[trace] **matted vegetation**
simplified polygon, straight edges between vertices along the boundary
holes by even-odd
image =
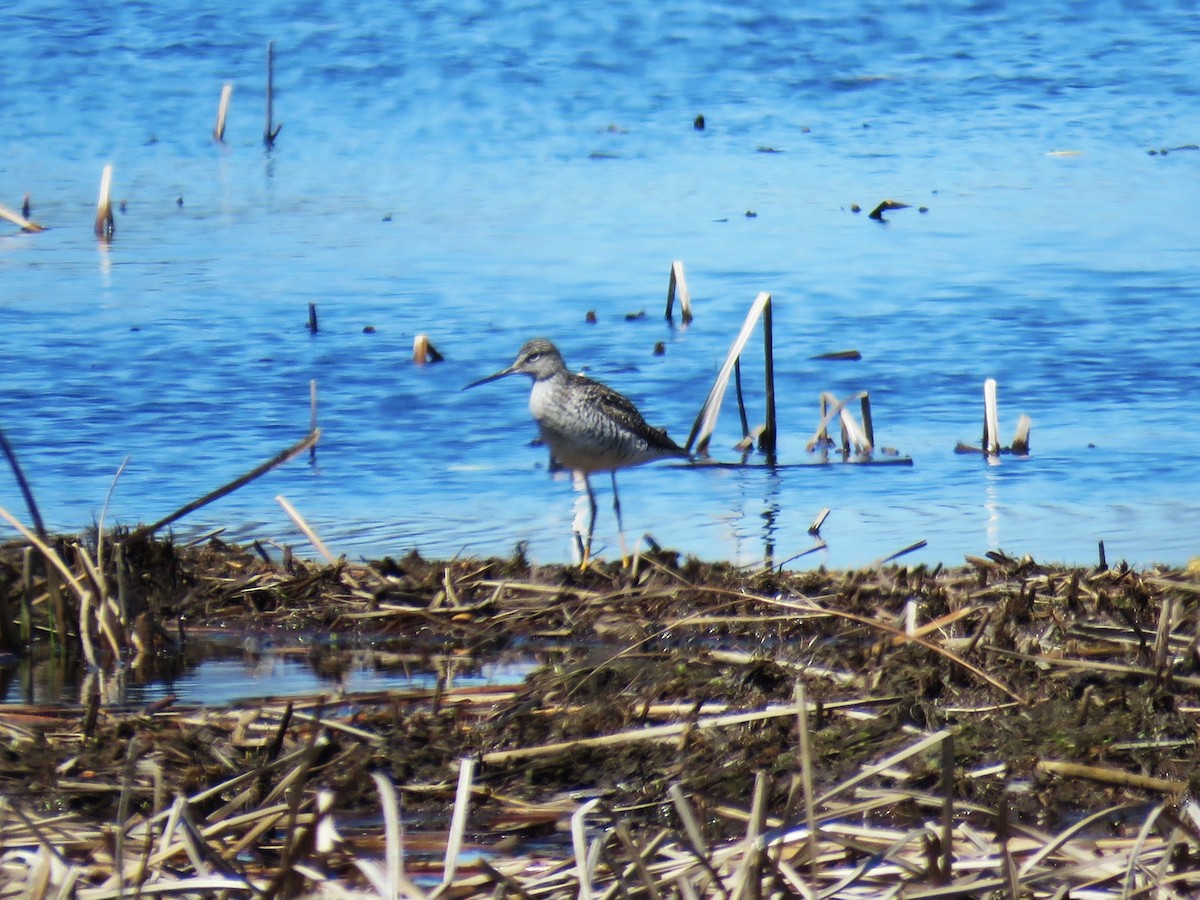
[[[48,630],[73,654],[90,641],[97,672],[180,652],[177,641],[197,626],[335,632],[365,638],[444,674],[433,689],[347,694],[332,682],[327,694],[208,708],[107,706],[98,688],[78,707],[0,706],[0,897],[171,895],[600,896],[1132,896],[1151,891],[1188,895],[1199,887],[1200,811],[1192,800],[1200,706],[1200,581],[1185,571],[1059,568],[995,554],[957,568],[891,567],[851,572],[744,570],[661,554],[639,556],[631,569],[534,567],[523,558],[434,562],[418,558],[324,565],[210,539],[196,547],[120,534],[50,542],[79,589],[123,610],[130,646],[104,638],[105,623],[23,544],[0,550],[6,638],[13,652]],[[541,661],[521,684],[482,688],[455,684],[454,674],[518,649]]]

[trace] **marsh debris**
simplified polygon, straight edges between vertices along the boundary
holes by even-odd
[[[315,630],[394,639],[419,654],[480,659],[535,644],[544,662],[519,685],[482,687],[441,680],[435,689],[293,697],[224,707],[111,708],[98,696],[80,706],[0,706],[0,898],[43,885],[98,899],[125,891],[337,896],[394,885],[403,896],[429,896],[432,884],[453,895],[596,896],[614,891],[649,896],[766,896],[773,892],[866,897],[902,884],[907,897],[939,893],[1115,896],[1168,883],[1183,894],[1196,889],[1200,810],[1191,798],[1200,764],[1196,738],[1200,699],[1200,581],[1186,572],[1116,566],[1102,571],[1046,565],[996,552],[954,568],[893,566],[845,572],[748,570],[655,552],[628,568],[536,566],[525,558],[434,561],[419,557],[321,564],[208,539],[195,547],[127,535],[121,554],[93,552],[109,579],[123,578],[130,615],[153,621],[154,653],[173,654],[192,628]],[[37,625],[52,603],[42,575],[26,580],[26,547],[0,547],[0,572],[9,634],[21,634],[23,604]],[[98,671],[118,663],[110,647],[97,644]]]

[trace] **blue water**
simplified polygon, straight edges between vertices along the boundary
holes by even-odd
[[[153,521],[269,458],[308,430],[310,380],[317,380],[322,441],[314,463],[302,457],[176,525],[183,534],[225,526],[231,536],[308,545],[273,498],[285,495],[337,554],[504,554],[524,540],[536,561],[568,560],[576,498],[568,479],[549,476],[516,378],[463,393],[461,386],[508,364],[523,341],[540,333],[557,341],[569,362],[634,397],[651,421],[684,438],[749,305],[760,290],[773,294],[782,469],[642,468],[619,476],[627,531],[705,558],[782,559],[813,546],[806,527],[827,506],[826,547],[795,565],[862,565],[924,539],[909,561],[951,562],[995,548],[1069,562],[1093,562],[1101,539],[1111,560],[1180,563],[1200,552],[1200,497],[1194,483],[1200,374],[1192,344],[1200,326],[1200,219],[1192,213],[1200,151],[1150,152],[1200,141],[1200,15],[1192,7],[1128,3],[726,3],[625,1],[575,8],[542,0],[262,4],[218,11],[173,0],[154,4],[12,3],[0,15],[1,203],[16,209],[27,191],[44,233],[27,235],[0,223],[0,425],[17,450],[51,528]],[[805,466],[820,391],[871,391],[877,440],[912,458],[912,467]],[[997,378],[1004,437],[1023,411],[1033,418],[1033,457],[990,465],[952,449],[980,437],[984,378]],[[697,318],[684,330],[661,319],[671,260],[684,261]],[[100,170],[112,163],[114,196],[125,203],[110,247],[91,234]],[[276,147],[262,147],[266,43],[276,41]],[[738,416],[729,403],[712,446],[718,459],[737,460]],[[602,554],[617,553],[606,478],[598,478]],[[425,332],[448,360],[422,369],[410,363],[412,336]],[[224,145],[210,138],[222,83],[235,85]],[[762,419],[755,340],[746,367],[751,418]],[[0,505],[28,520],[12,478],[3,476]],[[911,204],[879,224],[865,216],[884,197]],[[862,362],[819,362],[814,354],[854,348]],[[307,304],[317,304],[320,332],[306,331]]]
[[[218,706],[260,698],[326,697],[330,700],[381,691],[410,692],[458,690],[519,684],[543,659],[532,652],[513,651],[483,660],[450,656],[421,658],[411,653],[388,652],[387,646],[337,647],[310,636],[292,635],[279,640],[277,635],[262,639],[246,633],[215,637],[192,634],[187,647],[178,653],[156,655],[145,667],[120,666],[99,670],[80,662],[46,654],[40,658],[0,656],[0,703],[81,704],[95,691],[105,706],[138,707],[168,698],[183,706]]]

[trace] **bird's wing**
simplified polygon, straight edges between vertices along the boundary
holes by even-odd
[[[609,418],[625,423],[632,430],[639,433],[652,444],[664,450],[683,450],[668,435],[666,431],[649,425],[631,400],[614,390],[596,382],[598,390],[591,392],[590,398],[597,407],[599,412]]]

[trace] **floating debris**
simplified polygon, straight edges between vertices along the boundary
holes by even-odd
[[[869,218],[878,221],[884,221],[883,216],[883,212],[888,211],[910,208],[908,204],[888,199],[879,203],[873,211],[869,214]]]

